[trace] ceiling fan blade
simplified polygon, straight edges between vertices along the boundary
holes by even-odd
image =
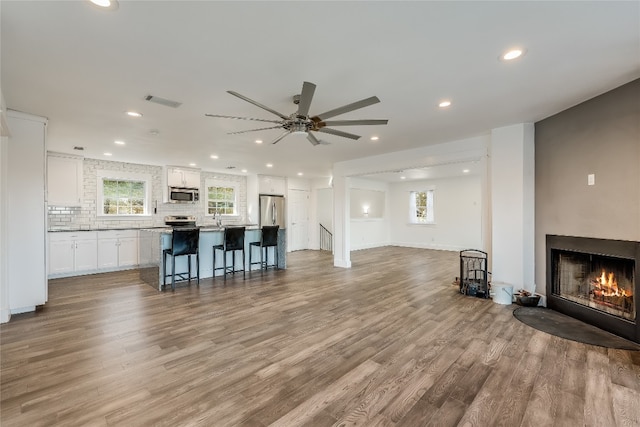
[[[247,130],[241,131],[231,132],[227,133],[228,135],[239,134],[257,131],[275,129],[280,129],[283,127],[281,126],[273,126],[275,127],[270,127],[254,129]]]
[[[286,131],[272,142],[272,144],[275,144],[281,140],[289,134],[291,133],[290,131]]]
[[[307,134],[307,138],[311,143],[311,144],[315,146],[320,144],[322,142],[316,138],[311,132],[308,132]]]
[[[221,115],[209,114],[205,114],[205,116],[217,118],[222,118],[237,119],[246,120],[257,121],[275,123],[282,123],[279,121],[273,120],[269,120],[253,118],[242,117],[234,116]]]
[[[316,88],[316,84],[304,81],[303,84],[302,90],[299,101],[297,115],[300,116],[307,116],[309,111],[310,105]]]
[[[368,120],[338,120],[322,122],[318,123],[319,127],[322,123],[324,125],[320,127],[329,126],[341,126],[364,125],[386,125],[389,121],[385,119],[377,120],[379,119],[370,119]]]
[[[319,132],[326,133],[334,135],[352,139],[356,140],[360,138],[361,136],[341,131],[329,128],[321,128],[317,130]]]
[[[252,104],[272,113],[286,120],[288,117],[283,114],[253,100],[245,96],[233,91],[227,91],[228,93],[233,95]]]
[[[320,121],[339,115],[375,104],[381,101],[375,96],[374,96],[337,108],[315,116],[312,119],[315,121]]]

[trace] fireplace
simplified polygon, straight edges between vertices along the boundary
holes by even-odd
[[[640,323],[638,319],[640,289],[640,280],[636,279],[636,266],[640,265],[640,242],[588,238],[552,235],[547,235],[546,241],[547,253],[547,306],[553,309],[633,341],[640,342]]]

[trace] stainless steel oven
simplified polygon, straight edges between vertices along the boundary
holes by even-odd
[[[165,216],[165,225],[173,227],[196,227],[196,217],[188,215],[181,216],[177,216],[171,215],[173,216]]]

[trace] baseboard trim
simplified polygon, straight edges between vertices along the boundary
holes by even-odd
[[[455,251],[457,252],[471,248],[466,247],[462,247],[455,245],[435,244],[425,243],[403,242],[393,242],[388,245],[393,246],[408,247],[412,248],[425,249],[441,250],[448,251]]]
[[[6,323],[10,321],[11,315],[10,311],[7,309],[4,309],[0,310],[0,323]]]
[[[24,307],[12,309],[11,308],[10,313],[11,315],[18,314],[20,314],[30,312],[35,312],[36,310],[36,306],[26,306],[28,307]]]
[[[350,259],[348,262],[347,260],[339,259],[334,258],[334,265],[335,267],[346,268],[351,268],[351,263]]]

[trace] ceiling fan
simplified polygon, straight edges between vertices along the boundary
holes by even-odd
[[[281,120],[270,120],[254,118],[211,114],[204,114],[209,117],[225,118],[258,121],[277,124],[275,126],[228,133],[229,134],[236,134],[280,128],[286,131],[271,143],[275,144],[290,134],[306,134],[308,139],[314,146],[327,143],[318,139],[312,132],[320,132],[357,140],[361,136],[350,133],[329,128],[335,126],[374,125],[386,125],[388,120],[369,119],[363,120],[337,120],[327,121],[327,119],[380,102],[378,98],[374,96],[313,116],[309,116],[309,110],[315,90],[316,85],[309,82],[303,82],[301,94],[293,96],[293,102],[298,105],[297,111],[289,115],[283,114],[234,91],[226,91],[230,94],[259,107],[279,117]]]

